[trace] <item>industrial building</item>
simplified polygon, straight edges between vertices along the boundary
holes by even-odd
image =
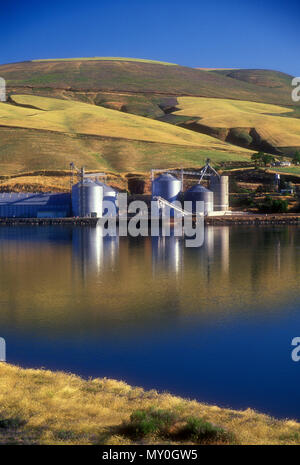
[[[71,194],[67,193],[55,193],[51,194],[37,193],[39,194],[31,193],[0,193],[0,217],[13,218],[60,218],[70,216],[72,212],[71,207]]]
[[[118,193],[110,186],[98,179],[105,177],[105,173],[98,173],[86,174],[83,167],[79,170],[71,163],[72,173],[72,184],[71,193],[0,193],[0,217],[5,218],[62,218],[69,217],[92,218],[99,218],[118,215]],[[221,215],[229,210],[228,176],[221,176],[207,163],[200,172],[190,172],[182,170],[152,170],[152,200],[156,201],[158,217],[160,216],[164,208],[168,206],[171,216],[174,215],[174,211],[178,210],[180,214],[195,214],[197,202],[203,202],[204,210],[200,214],[209,215]],[[188,174],[200,179],[193,186],[184,191],[184,178]],[[184,210],[173,202],[187,200],[191,206],[191,210]],[[76,170],[76,174],[79,178],[78,182],[73,185],[73,170]],[[204,178],[208,178],[208,188],[201,183]]]
[[[88,179],[73,185],[72,189],[72,193],[0,193],[0,217],[5,218],[54,218],[77,217],[83,217],[100,218],[117,211],[116,206],[117,193],[109,186],[106,186],[102,183],[98,183]],[[107,208],[107,201],[113,203],[113,208]],[[106,207],[102,207],[104,199],[106,202]]]
[[[71,174],[71,193],[0,193],[0,217],[5,218],[62,218],[71,217],[98,218],[115,215],[117,214],[117,192],[110,186],[99,180],[99,178],[106,177],[105,173],[98,173],[86,174],[84,168],[79,169],[72,163],[70,164]],[[74,184],[74,178],[75,174],[78,178],[78,182]]]

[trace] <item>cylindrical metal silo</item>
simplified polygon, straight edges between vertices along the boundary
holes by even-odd
[[[113,206],[112,211],[115,211],[115,215],[117,212],[117,191],[116,191],[110,186],[106,184],[99,181],[95,181],[97,182],[95,183],[103,188],[103,202],[112,202]],[[103,217],[106,216],[110,215],[108,208],[103,205]]]
[[[210,179],[210,186],[209,184],[210,189],[214,194],[214,211],[225,211],[229,209],[229,176],[212,176]]]
[[[152,198],[157,196],[161,197],[171,203],[176,200],[181,190],[181,181],[175,177],[168,173],[165,173],[156,178],[152,183]]]
[[[88,179],[84,179],[83,182],[78,183],[72,187],[72,208],[74,216],[85,217],[92,217],[101,218],[103,213],[102,208],[103,202],[103,187],[92,181]]]
[[[196,184],[186,191],[184,195],[184,201],[191,201],[192,203],[192,212],[195,213],[196,211],[196,205],[197,201],[201,201],[204,202],[204,214],[206,215],[212,212],[213,211],[214,199],[214,193],[206,188],[200,184]],[[199,213],[199,208],[198,211]]]

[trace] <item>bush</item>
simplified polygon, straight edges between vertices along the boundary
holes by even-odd
[[[266,196],[264,202],[259,205],[259,211],[265,213],[286,213],[288,210],[288,202],[287,200],[279,199],[273,199],[269,196]]]
[[[16,429],[20,428],[26,424],[25,420],[22,419],[18,417],[6,418],[4,418],[4,419],[0,417],[0,429]]]
[[[202,418],[194,417],[190,417],[186,419],[180,419],[177,414],[169,410],[165,410],[150,408],[143,410],[136,410],[131,414],[129,423],[123,423],[118,432],[134,438],[139,438],[154,435],[158,437],[166,438],[178,441],[183,440],[192,441],[198,443],[235,443],[234,435],[227,432],[222,428],[216,426],[206,421]]]
[[[129,434],[132,434],[138,436],[144,436],[156,434],[160,434],[162,435],[166,434],[170,427],[176,422],[177,418],[176,414],[168,410],[150,408],[148,409],[134,411],[131,415],[129,424],[125,428]]]
[[[248,197],[239,198],[235,198],[231,200],[231,205],[235,207],[250,208],[255,207],[255,203],[252,197],[248,196]]]
[[[181,433],[182,437],[189,438],[195,442],[204,443],[220,442],[225,443],[234,442],[234,436],[226,431],[222,428],[214,425],[206,421],[203,418],[191,417],[187,419],[186,425],[182,428]]]

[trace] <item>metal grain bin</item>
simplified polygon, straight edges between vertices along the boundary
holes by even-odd
[[[172,203],[176,200],[178,195],[181,191],[181,181],[176,178],[170,174],[166,173],[161,175],[155,179],[152,183],[152,197],[158,196]]]
[[[196,211],[196,203],[201,200],[204,204],[204,214],[206,215],[214,210],[214,206],[213,208],[214,202],[214,193],[206,188],[200,184],[196,184],[186,191],[184,195],[184,201],[192,201],[192,212],[195,213]],[[198,208],[198,212],[202,210]]]
[[[227,211],[229,208],[229,176],[212,176],[210,179],[210,186],[209,184],[210,189],[214,194],[214,211]]]
[[[73,215],[77,217],[92,217],[101,218],[103,211],[103,187],[99,185],[95,182],[89,179],[84,179],[83,182],[76,183],[72,188],[72,205]]]
[[[114,207],[115,215],[117,212],[117,197],[118,193],[110,186],[106,184],[99,181],[95,181],[97,182],[95,183],[103,188],[103,201],[108,202],[112,202]],[[108,209],[103,206],[103,212],[102,216],[108,216],[109,212],[108,213]]]

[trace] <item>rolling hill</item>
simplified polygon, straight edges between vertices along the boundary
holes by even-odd
[[[68,93],[89,92],[123,92],[181,96],[190,95],[206,97],[229,98],[287,105],[291,105],[290,90],[290,84],[275,88],[264,87],[241,79],[235,79],[219,72],[209,72],[199,69],[142,60],[111,58],[85,59],[46,60],[0,65],[0,75],[7,80],[8,89],[20,93],[24,93],[22,89],[35,92],[40,90],[55,93],[55,91]]]
[[[102,169],[117,173],[149,171],[153,167],[160,168],[201,165],[208,156],[215,162],[249,160],[253,150],[262,149],[270,153],[289,154],[300,146],[299,137],[300,108],[291,103],[291,76],[276,71],[227,69],[219,70],[195,69],[174,64],[142,59],[105,57],[71,59],[48,59],[0,65],[0,76],[7,80],[8,102],[0,104],[0,166],[2,174],[7,175],[37,170],[67,170],[71,160],[90,169]]]
[[[256,85],[262,87],[273,89],[279,89],[290,88],[291,84],[292,76],[282,72],[270,70],[252,69],[216,69],[214,70],[210,70],[220,75],[226,76],[234,79]]]
[[[251,152],[244,149],[237,150],[234,146],[210,136],[158,121],[109,109],[91,104],[29,95],[12,95],[9,102],[0,103],[0,133],[1,139],[0,162],[3,172],[8,173],[41,169],[66,169],[71,161],[85,165],[90,169],[102,168],[120,172],[134,170],[149,170],[154,164],[159,167],[165,164],[178,166],[182,162],[188,165],[201,164],[210,152],[214,153],[217,160],[236,159],[249,159]]]
[[[296,148],[300,148],[300,119],[291,117],[289,118],[285,116],[288,112],[293,113],[292,109],[275,105],[257,103],[246,101],[239,101],[224,99],[218,99],[187,97],[178,97],[178,110],[172,114],[178,116],[191,117],[192,121],[188,121],[182,125],[187,128],[192,128],[197,131],[206,133],[235,144],[254,149],[259,149],[276,154],[292,154]]]

